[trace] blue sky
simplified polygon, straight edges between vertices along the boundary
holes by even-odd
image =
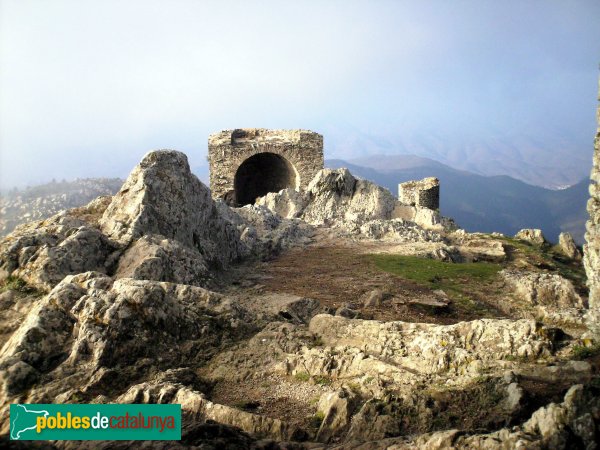
[[[292,1],[102,0],[0,0],[0,187],[64,178],[91,176],[125,176],[148,149],[173,148],[186,152],[193,167],[206,165],[206,141],[210,132],[238,127],[305,128],[324,133],[326,157],[349,158],[378,153],[415,153],[481,173],[517,173],[520,165],[529,165],[541,173],[564,167],[565,180],[575,181],[590,172],[600,58],[600,1],[580,1]]]

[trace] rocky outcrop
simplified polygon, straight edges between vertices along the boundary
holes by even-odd
[[[559,241],[558,245],[563,254],[568,257],[572,259],[581,259],[581,254],[571,234],[567,232],[562,232],[559,236]]]
[[[503,270],[500,273],[504,280],[514,291],[518,297],[532,305],[538,305],[551,307],[556,309],[567,308],[583,308],[583,303],[582,299],[576,292],[572,283],[568,280],[557,274],[546,273],[542,272],[530,272],[510,270]]]
[[[216,201],[221,216],[235,227],[240,237],[240,247],[239,251],[242,258],[258,257],[260,259],[267,259],[294,245],[300,245],[308,242],[313,232],[312,228],[300,220],[283,218],[266,207],[261,205],[249,205],[239,208],[231,208],[221,201]]]
[[[352,234],[373,239],[387,239],[401,242],[430,241],[440,242],[442,239],[438,231],[445,226],[439,212],[423,207],[400,204],[389,191],[365,180],[355,178],[347,169],[324,169],[317,173],[305,192],[286,189],[276,193],[270,193],[257,200],[257,205],[263,206],[285,218],[299,218],[312,225],[333,227]],[[425,229],[434,227],[437,231]]]
[[[515,238],[527,241],[535,245],[542,245],[547,242],[543,234],[542,230],[538,229],[521,229],[515,236]]]
[[[417,374],[433,374],[445,371],[457,371],[461,368],[479,361],[484,363],[509,357],[536,357],[550,351],[551,343],[539,333],[535,322],[530,320],[498,320],[484,319],[447,326],[417,323],[371,321],[367,320],[350,320],[340,317],[320,314],[311,319],[309,328],[311,332],[317,334],[327,346],[336,348],[343,347],[352,347],[360,350],[363,354],[363,358],[370,354]]]
[[[97,229],[90,226],[87,222],[63,212],[49,219],[20,226],[0,243],[0,265],[5,277],[9,275],[23,279],[32,285],[48,291],[67,275],[80,273],[91,270],[106,272],[110,266],[109,256],[116,250],[117,246],[113,243]]]
[[[241,259],[256,256],[268,256],[306,235],[297,221],[283,220],[264,208],[260,210],[255,207],[237,214],[224,205],[218,205],[211,199],[209,190],[190,171],[186,156],[176,151],[157,151],[148,153],[130,175],[117,195],[97,199],[87,206],[63,212],[45,221],[22,225],[0,243],[0,266],[4,279],[8,276],[18,277],[39,288],[49,291],[66,276],[89,271],[95,271],[116,276],[205,286],[213,277],[214,273]]]
[[[584,264],[588,278],[589,294],[589,310],[587,322],[594,334],[600,337],[600,104],[597,111],[598,130],[594,142],[593,168],[591,174],[590,191],[590,198],[587,205],[587,209],[590,217],[586,225],[587,232],[585,236],[586,240],[584,247]]]
[[[110,238],[125,246],[145,235],[150,234],[160,235],[197,250],[210,267],[225,267],[240,256],[239,237],[235,228],[221,217],[210,195],[210,191],[191,173],[187,159],[183,153],[167,150],[149,152],[131,173],[106,210],[100,222],[101,229]]]
[[[222,424],[234,426],[241,429],[257,438],[269,438],[282,441],[292,438],[294,430],[287,424],[278,419],[274,419],[243,411],[232,407],[211,402],[200,392],[188,388],[181,385],[168,382],[151,382],[133,386],[118,399],[118,403],[156,403],[160,404],[169,403],[180,404],[183,412],[194,416],[195,420],[203,422],[212,421]]]
[[[42,399],[65,393],[70,389],[91,389],[102,384],[110,372],[117,367],[125,368],[118,373],[123,382],[129,377],[135,378],[152,369],[195,365],[205,361],[228,341],[242,338],[251,328],[247,312],[229,300],[199,287],[124,278],[115,281],[99,273],[90,272],[67,277],[33,307],[23,322],[0,351],[0,369],[6,396],[20,395],[37,380],[45,380],[38,390],[30,392],[30,398]],[[71,373],[73,368],[77,368],[75,379],[62,378]]]
[[[185,246],[177,241],[158,235],[146,235],[134,242],[120,257],[115,274],[116,278],[128,278],[171,282],[175,283],[201,286],[206,285],[212,276],[202,255],[197,249]]]
[[[307,189],[310,200],[301,217],[309,223],[317,225],[330,225],[344,226],[350,229],[355,229],[367,221],[377,219],[391,219],[396,202],[392,194],[386,189],[380,187],[368,181],[356,179],[347,169],[324,169],[312,180]]]

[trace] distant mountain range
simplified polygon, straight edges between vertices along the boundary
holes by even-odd
[[[586,204],[589,197],[588,189],[589,180],[585,179],[567,189],[553,190],[531,185],[507,176],[484,176],[455,169],[433,160],[411,155],[379,155],[349,160],[331,159],[326,161],[326,166],[330,168],[347,167],[354,175],[367,179],[387,188],[397,196],[397,183],[432,176],[439,178],[441,183],[440,208],[442,214],[454,218],[460,226],[468,231],[499,232],[509,235],[513,235],[522,228],[541,228],[549,240],[556,242],[561,231],[569,231],[578,243],[584,243],[585,223],[587,219]]]
[[[424,129],[409,119],[405,119],[401,126],[375,130],[364,130],[348,125],[329,126],[322,129],[325,140],[326,154],[331,157],[352,161],[353,158],[365,157],[372,159],[382,155],[414,155],[435,160],[452,167],[486,176],[507,175],[528,183],[553,189],[574,184],[590,174],[593,148],[593,127],[588,135],[570,134],[559,127],[528,128],[526,133],[515,130],[489,128],[473,130],[467,128],[454,129],[447,124],[438,123],[435,128]]]
[[[78,207],[86,204],[97,197],[103,195],[114,195],[121,187],[123,180],[118,178],[89,178],[70,181],[54,181],[20,190],[14,189],[0,195],[0,237],[10,233],[19,224],[36,220],[44,219],[53,215],[64,209]]]

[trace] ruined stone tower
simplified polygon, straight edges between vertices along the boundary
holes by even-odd
[[[254,203],[255,199],[270,192],[277,192],[284,188],[305,189],[316,173],[324,167],[323,150],[323,137],[319,134],[306,130],[273,130],[252,128],[244,129],[226,130],[210,135],[208,141],[208,153],[210,172],[210,187],[213,198],[223,198],[229,205],[240,206]]]

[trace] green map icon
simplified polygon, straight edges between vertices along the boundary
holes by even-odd
[[[12,440],[27,439],[28,432],[32,432],[36,429],[37,417],[41,416],[46,417],[50,414],[48,411],[40,409],[32,409],[28,408],[24,405],[16,404],[18,405],[11,405],[10,424],[10,437]]]

